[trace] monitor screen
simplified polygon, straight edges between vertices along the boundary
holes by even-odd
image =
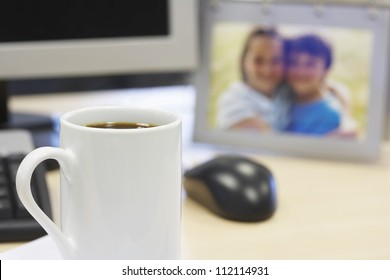
[[[133,1],[111,0],[86,0],[82,1],[72,0],[68,1],[62,0],[53,1],[49,0],[38,0],[29,2],[18,0],[3,2],[0,11],[0,43],[11,42],[29,42],[59,40],[86,39],[117,38],[137,37],[160,36],[165,36],[169,35],[169,29],[168,0],[151,0],[137,1],[136,5]]]
[[[197,65],[197,19],[198,13],[197,0],[154,0],[132,1],[108,0],[59,0],[55,1],[43,0],[29,1],[14,0],[3,2],[0,11],[0,79],[17,79],[89,76],[98,75],[137,74],[194,70]]]

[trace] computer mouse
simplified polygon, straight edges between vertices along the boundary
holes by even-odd
[[[263,165],[243,156],[235,155],[223,155],[210,160],[195,167],[189,170],[184,173],[184,187],[189,197],[223,218],[240,221],[259,221],[264,220],[272,216],[276,208],[276,185],[274,177],[268,168]]]

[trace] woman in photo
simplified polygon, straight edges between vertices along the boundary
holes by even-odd
[[[284,40],[275,29],[267,29],[259,27],[253,30],[246,39],[240,60],[240,64],[242,80],[233,84],[224,92],[219,100],[217,120],[218,126],[223,129],[242,129],[256,131],[269,131],[273,129],[281,130],[285,126],[287,121],[285,116],[287,112],[286,102],[278,96],[286,96],[280,93],[287,90],[286,86],[283,84],[285,68],[284,61]]]

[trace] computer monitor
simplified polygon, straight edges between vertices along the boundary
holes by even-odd
[[[44,118],[33,118],[9,113],[7,105],[7,81],[20,79],[92,76],[190,71],[196,69],[198,51],[197,32],[198,0],[152,0],[134,1],[112,0],[38,0],[32,1],[8,0],[3,2],[0,11],[0,127],[41,128],[51,123]]]

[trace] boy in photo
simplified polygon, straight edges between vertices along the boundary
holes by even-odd
[[[327,42],[317,35],[303,35],[295,39],[289,40],[287,51],[287,81],[292,90],[294,98],[290,113],[290,121],[286,129],[287,132],[308,134],[322,136],[326,135],[338,129],[341,123],[341,118],[340,111],[333,107],[330,101],[326,97],[328,88],[326,82],[327,75],[332,64],[332,48]]]

